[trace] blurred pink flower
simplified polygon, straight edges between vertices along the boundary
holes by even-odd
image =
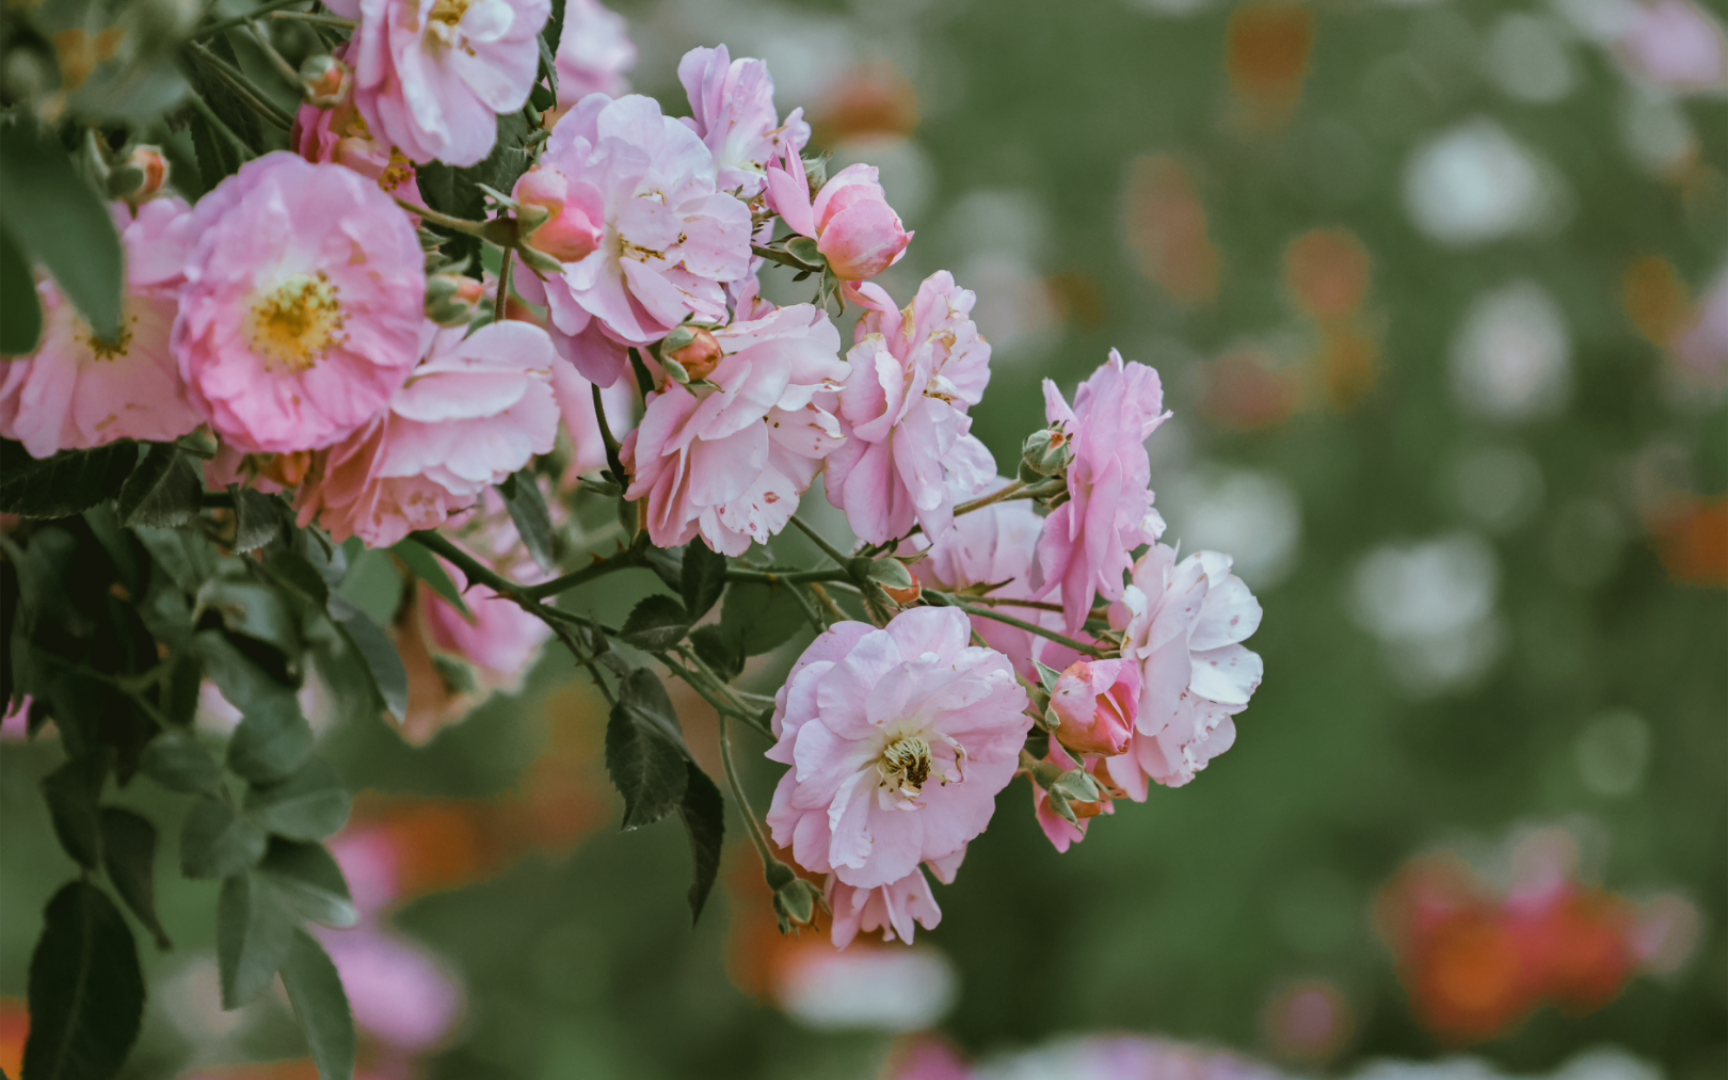
[[[839,336],[825,312],[810,305],[796,305],[753,321],[736,323],[712,332],[727,354],[705,382],[684,386],[671,382],[649,396],[641,426],[623,441],[622,460],[633,479],[626,498],[645,501],[650,539],[662,547],[686,543],[700,532],[713,550],[729,555],[742,555],[752,540],[762,543],[785,527],[827,456],[842,438],[838,421],[815,402],[816,396],[837,391],[848,370],[838,357]]]
[[[185,388],[169,347],[181,269],[189,242],[190,208],[180,199],[164,196],[142,204],[135,219],[123,203],[110,207],[121,234],[128,268],[121,335],[114,343],[100,341],[53,281],[44,276],[36,285],[44,310],[43,334],[35,353],[7,362],[0,377],[0,435],[21,442],[33,457],[44,458],[66,449],[87,449],[123,439],[169,441],[191,432],[203,422],[203,414]]]
[[[369,426],[318,457],[297,501],[302,527],[317,519],[338,542],[357,534],[372,547],[391,546],[413,531],[442,524],[450,515],[474,504],[488,487],[497,484],[555,445],[559,413],[552,391],[551,372],[556,360],[545,332],[524,322],[491,323],[465,338],[463,329],[441,329],[429,322],[424,324],[425,359],[391,400],[388,410]]]
[[[1646,0],[1630,5],[1630,14],[1617,36],[1614,44],[1623,64],[1639,79],[1654,86],[1685,92],[1698,92],[1728,87],[1728,38],[1717,18],[1691,0]]]
[[[457,1025],[463,1010],[463,987],[455,975],[429,950],[377,925],[364,924],[350,931],[316,931],[337,968],[358,1028],[395,1049],[422,1052],[436,1048]]]
[[[919,1035],[897,1045],[891,1056],[884,1080],[971,1080],[975,1075],[959,1052],[939,1038],[931,1035]]]
[[[1141,691],[1140,667],[1132,660],[1081,660],[1074,662],[1062,672],[1051,695],[1051,707],[1061,721],[1055,735],[1062,745],[1074,753],[1110,756],[1125,753],[1135,726]]]
[[[465,592],[464,599],[474,617],[471,623],[457,609],[423,586],[421,596],[431,644],[437,649],[458,656],[474,667],[480,690],[514,693],[520,689],[523,679],[552,633],[544,622],[481,584],[470,587],[460,569],[444,564],[454,583]]]
[[[663,116],[656,101],[635,94],[614,101],[595,94],[583,100],[555,126],[539,168],[556,170],[579,195],[585,215],[594,206],[603,232],[598,247],[580,261],[564,263],[563,272],[543,281],[530,273],[518,274],[515,286],[525,300],[548,307],[556,347],[588,380],[610,387],[628,368],[624,347],[651,344],[692,315],[706,323],[727,319],[725,284],[750,274],[750,211],[741,201],[717,189],[713,157],[694,132],[677,120]]]
[[[334,162],[345,166],[376,182],[382,191],[418,202],[417,175],[413,164],[394,145],[375,137],[351,95],[338,105],[328,109],[304,103],[297,112],[289,142],[304,159],[315,163]],[[351,46],[338,46],[333,55],[340,61],[347,57]]]
[[[916,521],[931,538],[940,539],[952,524],[954,503],[984,490],[996,476],[995,463],[982,443],[970,434],[969,408],[980,401],[989,379],[990,348],[969,316],[976,298],[971,291],[959,288],[947,271],[926,278],[909,308],[896,311],[886,292],[874,285],[863,286],[859,294],[869,310],[857,325],[855,346],[848,354],[850,372],[840,399],[840,413],[849,441],[828,460],[826,489],[831,502],[845,512],[853,532],[868,543],[881,543],[907,535]]]
[[[911,550],[929,549],[929,556],[909,568],[924,585],[957,592],[972,586],[999,585],[988,593],[992,598],[1031,601],[1033,590],[1028,579],[1042,522],[1029,500],[996,503],[954,519],[954,525],[932,544],[922,533],[906,543]],[[989,618],[973,617],[973,629],[988,646],[1005,654],[1019,673],[1030,680],[1038,677],[1033,657],[1042,655],[1044,638]],[[1023,620],[1057,630],[1060,626],[1060,614],[1011,606],[1005,612]]]
[[[845,884],[869,890],[904,878],[922,862],[949,858],[984,830],[993,814],[995,797],[1017,772],[1019,750],[1031,725],[1026,696],[1006,659],[992,650],[969,646],[970,622],[956,609],[925,607],[901,612],[882,631],[841,624],[816,640],[795,672],[776,708],[773,725],[780,738],[766,756],[791,767],[777,787],[767,819],[777,844],[789,848],[808,871],[834,874]]]
[[[702,139],[715,157],[718,187],[752,200],[766,185],[765,170],[782,152],[800,153],[810,139],[810,126],[802,119],[802,108],[793,110],[782,125],[774,103],[774,85],[765,60],[754,59],[731,60],[726,45],[713,48],[697,47],[684,55],[677,70],[690,102],[694,116],[684,121]]]
[[[898,262],[915,234],[906,232],[898,216],[887,202],[875,165],[852,164],[828,180],[812,200],[806,171],[798,149],[788,143],[783,149],[783,166],[769,166],[766,173],[768,204],[795,233],[817,240],[817,246],[836,276],[846,282],[862,282],[874,277]]]
[[[186,264],[186,281],[171,346],[192,396],[223,440],[245,453],[289,452],[330,446],[363,427],[383,410],[418,361],[424,297],[424,255],[408,217],[374,184],[340,165],[314,165],[284,151],[251,161],[202,199],[191,214],[196,241]]]
[[[1241,645],[1260,625],[1262,611],[1245,584],[1230,572],[1231,558],[1215,552],[1200,552],[1177,563],[1173,548],[1157,543],[1134,565],[1133,583],[1112,611],[1112,622],[1125,632],[1123,656],[1141,665],[1142,687],[1136,731],[1128,753],[1103,761],[1111,779],[1136,802],[1146,800],[1149,780],[1174,788],[1189,782],[1211,759],[1229,749],[1235,738],[1233,715],[1245,709],[1264,672],[1260,656]]]
[[[1699,301],[1694,322],[1679,337],[1672,348],[1684,381],[1701,387],[1720,388],[1728,384],[1728,269],[1718,274]]]
[[[1037,596],[1045,596],[1060,586],[1068,633],[1080,631],[1092,607],[1094,591],[1111,601],[1123,596],[1123,574],[1130,569],[1133,549],[1157,541],[1164,525],[1152,508],[1149,461],[1143,442],[1171,414],[1164,412],[1161,385],[1156,371],[1137,363],[1125,364],[1115,349],[1108,360],[1079,389],[1071,410],[1052,380],[1044,383],[1047,419],[1052,426],[1060,425],[1071,442],[1073,457],[1067,472],[1068,500],[1046,517],[1032,574]]]
[[[638,51],[628,32],[628,26],[624,17],[608,9],[596,0],[566,0],[564,19],[554,62],[558,83],[558,107],[569,109],[588,94],[599,92],[615,98],[626,92],[628,85],[625,76],[636,64]]]
[[[551,0],[337,0],[327,5],[339,15],[359,20],[348,54],[355,71],[355,100],[371,131],[420,165],[435,160],[460,167],[477,164],[489,154],[497,138],[497,116],[522,109],[539,72],[539,33],[551,14]]]

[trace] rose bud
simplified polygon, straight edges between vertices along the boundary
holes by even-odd
[[[1054,736],[1067,748],[1076,753],[1089,753],[1113,756],[1126,752],[1137,716],[1141,685],[1140,668],[1131,662],[1119,660],[1076,661],[1061,674],[1051,695],[1051,707],[1061,722]]]
[[[850,281],[860,281],[875,277],[897,261],[911,240],[897,215],[887,202],[880,186],[873,182],[849,184],[834,192],[826,207],[822,207],[822,196],[818,197],[818,248],[838,278]],[[822,194],[830,195],[826,187]]]
[[[160,148],[152,145],[137,145],[131,152],[126,162],[112,171],[108,178],[109,193],[112,197],[126,200],[135,206],[157,194],[165,185],[169,172],[169,165]]]
[[[486,289],[483,282],[467,276],[451,274],[432,274],[427,280],[426,303],[426,316],[443,327],[463,326],[472,321],[478,309],[486,301]]]
[[[563,174],[552,168],[537,168],[525,173],[518,181],[513,195],[524,208],[539,208],[547,213],[546,220],[526,233],[524,243],[564,264],[582,261],[599,246],[604,218],[604,205],[598,189],[586,182],[571,182]]]
[[[304,96],[308,103],[320,109],[332,109],[342,104],[352,91],[353,71],[344,62],[329,54],[318,54],[307,58],[300,68]]]
[[[715,371],[724,356],[722,346],[709,329],[697,326],[683,325],[673,330],[662,345],[662,356],[675,362],[683,369],[688,381],[702,381]]]
[[[1028,436],[1023,445],[1023,454],[1019,477],[1023,483],[1034,483],[1040,478],[1065,474],[1073,455],[1071,441],[1059,426],[1040,430]]]
[[[881,590],[891,599],[901,606],[908,606],[914,604],[920,599],[922,592],[922,583],[915,578],[911,585],[905,588],[897,588],[884,585]]]

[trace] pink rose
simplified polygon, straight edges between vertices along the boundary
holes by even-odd
[[[852,531],[868,543],[881,543],[907,535],[916,521],[930,537],[939,538],[952,525],[955,502],[982,492],[997,473],[988,451],[970,432],[969,408],[981,399],[989,378],[990,349],[969,317],[975,298],[943,270],[924,280],[911,307],[897,311],[885,291],[869,284],[858,292],[870,311],[858,322],[855,347],[847,354],[851,370],[839,403],[848,440],[827,465],[827,492],[831,502],[846,513]]]
[[[941,912],[922,869],[915,868],[903,878],[874,888],[862,889],[846,884],[833,874],[828,875],[825,884],[825,895],[833,916],[831,939],[836,948],[844,949],[862,932],[881,930],[884,942],[898,940],[910,946],[914,941],[915,923],[930,931],[940,924]],[[943,884],[952,884],[967,850],[963,845],[954,855],[923,864]]]
[[[359,112],[353,96],[349,95],[333,108],[321,108],[312,104],[304,104],[298,110],[289,142],[304,159],[316,163],[334,162],[345,166],[377,182],[380,190],[418,201],[417,178],[414,166],[397,147],[376,138]],[[339,46],[334,55],[339,61],[349,53],[350,45]]]
[[[888,204],[875,166],[852,164],[827,181],[812,201],[807,176],[798,150],[788,145],[783,152],[784,167],[769,166],[766,177],[769,207],[797,234],[818,240],[818,248],[837,277],[848,282],[861,282],[876,276],[899,261],[914,234],[906,232],[898,216]]]
[[[776,844],[790,848],[799,864],[859,889],[874,889],[905,878],[922,862],[951,858],[984,830],[993,814],[995,797],[1018,771],[1018,755],[1032,721],[1025,712],[1028,702],[1006,659],[992,650],[969,646],[970,624],[957,609],[924,607],[901,612],[882,630],[843,622],[821,636],[809,647],[778,700],[773,722],[779,741],[766,755],[791,767],[778,784],[767,819]]]
[[[1107,361],[1079,389],[1071,410],[1052,381],[1044,381],[1047,417],[1052,426],[1060,426],[1072,443],[1073,457],[1067,472],[1068,500],[1046,517],[1031,578],[1040,597],[1060,587],[1068,634],[1078,632],[1086,621],[1095,592],[1111,601],[1122,597],[1124,573],[1130,569],[1133,549],[1156,541],[1163,531],[1162,521],[1152,509],[1149,460],[1143,442],[1170,414],[1163,411],[1161,384],[1156,371],[1137,363],[1126,364],[1114,349]]]
[[[973,586],[994,585],[989,595],[996,599],[1032,601],[1029,575],[1042,522],[1029,501],[1012,501],[993,504],[955,519],[952,527],[933,543],[921,534],[906,544],[912,550],[928,549],[928,557],[909,568],[921,583],[955,593]],[[973,629],[987,645],[1006,655],[1021,675],[1033,681],[1039,677],[1033,659],[1043,654],[1044,638],[992,619],[973,617]],[[1007,605],[1000,610],[1025,621],[1057,630],[1061,619],[1058,613]]]
[[[628,87],[624,76],[636,64],[638,51],[628,34],[627,23],[622,16],[609,10],[596,0],[566,0],[562,29],[554,60],[554,69],[557,76],[558,107],[568,109],[593,92],[615,97],[623,94]]]
[[[698,47],[685,54],[678,67],[679,78],[687,93],[694,116],[684,121],[709,147],[716,163],[718,187],[751,200],[764,189],[766,166],[784,152],[801,153],[812,134],[799,109],[794,109],[782,125],[774,103],[774,85],[765,62],[758,59],[731,60],[728,49],[723,44],[715,49]]]
[[[185,264],[186,282],[172,334],[172,348],[191,395],[222,439],[246,453],[288,452],[330,446],[363,427],[383,410],[418,361],[424,301],[424,256],[409,218],[374,184],[342,166],[313,164],[279,151],[250,162],[207,195],[191,213],[196,242]]]
[[[1134,662],[1125,660],[1082,660],[1076,661],[1061,673],[1051,694],[1051,707],[1061,722],[1055,736],[1069,751],[1079,754],[1118,755],[1127,750],[1138,713],[1141,684],[1140,669]]]
[[[580,262],[599,246],[603,234],[604,208],[599,191],[587,183],[571,183],[563,174],[552,168],[536,168],[524,173],[515,186],[514,197],[523,205],[546,210],[551,216],[528,236],[528,245],[562,262]]]

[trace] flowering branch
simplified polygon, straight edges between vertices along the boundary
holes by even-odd
[[[1105,651],[1035,624],[965,602],[952,594],[926,589],[922,595],[939,606],[954,607],[971,615],[1002,623],[1037,635],[1087,656],[1101,659],[1111,655]]]

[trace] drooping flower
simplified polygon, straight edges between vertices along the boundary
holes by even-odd
[[[539,34],[551,14],[551,0],[337,0],[327,5],[338,14],[359,21],[347,54],[355,70],[355,100],[371,131],[419,165],[436,160],[461,168],[479,163],[490,153],[497,137],[497,115],[518,112],[526,102],[539,69]]]
[[[916,924],[932,931],[941,921],[941,912],[922,868],[915,868],[903,878],[874,888],[864,889],[848,885],[833,874],[828,875],[825,884],[825,896],[832,914],[831,939],[836,948],[845,949],[859,934],[880,930],[884,941],[898,940],[908,945],[913,944]],[[944,884],[952,884],[966,850],[963,845],[953,856],[924,864]]]
[[[283,151],[249,162],[194,207],[190,225],[197,238],[185,265],[186,280],[171,347],[192,396],[223,440],[245,453],[290,452],[329,446],[369,423],[391,400],[419,359],[424,293],[424,256],[409,218],[373,183],[340,165],[314,165]]]
[[[1019,750],[1031,725],[1026,697],[1006,659],[994,651],[969,645],[970,623],[956,609],[921,607],[901,612],[882,630],[842,622],[812,643],[778,699],[773,724],[779,740],[766,756],[791,767],[778,785],[767,819],[777,844],[791,848],[798,863],[815,873],[831,873],[853,888],[872,889],[905,879],[922,862],[949,858],[984,830],[993,814],[995,797],[1017,772]]]
[[[1234,715],[1245,709],[1264,672],[1261,657],[1240,644],[1258,628],[1263,612],[1245,583],[1231,573],[1229,556],[1203,551],[1177,562],[1175,550],[1157,543],[1135,564],[1132,582],[1111,617],[1125,633],[1123,657],[1141,665],[1141,693],[1134,735],[1127,753],[1103,760],[1112,780],[1135,801],[1145,801],[1150,780],[1173,788],[1188,783],[1211,759],[1228,750],[1235,740]]]
[[[558,79],[558,107],[568,109],[591,93],[602,93],[615,98],[627,90],[626,74],[636,65],[638,50],[629,36],[626,20],[595,0],[566,0],[562,29],[553,65]]]
[[[418,200],[415,168],[400,149],[375,136],[360,112],[353,96],[349,95],[333,108],[321,108],[313,104],[304,104],[298,110],[289,142],[303,158],[313,163],[337,162],[371,179],[386,193]],[[351,47],[343,44],[333,54],[338,61],[345,59]]]
[[[1051,694],[1051,707],[1061,722],[1055,736],[1072,753],[1111,756],[1125,753],[1136,725],[1141,693],[1141,675],[1139,665],[1131,660],[1117,659],[1095,660],[1079,659],[1062,671]]]
[[[1046,518],[1033,570],[1033,583],[1041,597],[1060,587],[1068,633],[1080,631],[1091,608],[1094,591],[1110,601],[1122,597],[1124,573],[1130,569],[1133,549],[1158,540],[1164,523],[1153,510],[1149,460],[1143,442],[1171,414],[1164,412],[1161,385],[1156,371],[1137,363],[1126,364],[1114,349],[1108,360],[1078,390],[1072,410],[1052,381],[1044,381],[1047,419],[1070,439],[1074,455],[1067,471],[1068,500]]]
[[[700,533],[713,550],[729,555],[742,555],[752,540],[763,542],[786,526],[826,458],[843,439],[838,421],[814,399],[838,390],[848,370],[838,357],[839,335],[824,311],[807,304],[780,309],[761,319],[735,323],[712,333],[726,354],[705,382],[684,386],[671,382],[648,397],[643,421],[622,446],[623,463],[633,478],[625,497],[646,502],[646,525],[653,543],[665,547],[686,543]]]
[[[995,586],[988,596],[1003,600],[1033,601],[1029,575],[1042,520],[1027,500],[995,503],[954,519],[953,527],[932,543],[921,533],[905,545],[913,550],[929,550],[927,558],[909,567],[921,583],[946,591],[957,592],[976,586]],[[1034,662],[1045,640],[1031,632],[983,617],[972,617],[973,629],[986,644],[1007,656],[1021,675],[1032,680],[1039,678]],[[1057,613],[1009,605],[1002,610],[1024,621],[1057,629],[1061,620]]]
[[[678,72],[694,113],[685,123],[702,138],[714,156],[719,189],[737,192],[743,199],[752,199],[765,188],[767,165],[787,152],[798,156],[808,143],[811,132],[798,107],[781,124],[774,102],[774,85],[765,60],[745,58],[732,60],[725,44],[715,48],[698,47],[687,52],[680,62]]]
[[[388,409],[364,429],[318,456],[297,500],[302,527],[317,519],[338,542],[357,534],[374,548],[393,545],[414,530],[440,526],[451,514],[473,505],[486,490],[554,447],[560,414],[550,385],[555,358],[545,332],[525,323],[508,321],[487,325],[465,339],[461,329],[442,329],[429,322],[424,325],[425,359],[391,401]]]
[[[812,200],[808,179],[799,151],[788,144],[783,151],[784,166],[768,166],[766,177],[768,204],[794,232],[817,241],[817,248],[837,277],[846,282],[862,282],[878,275],[901,259],[914,234],[907,232],[887,200],[875,166],[855,163],[828,180]]]
[[[651,344],[691,316],[704,323],[727,319],[725,284],[750,275],[751,214],[743,202],[717,189],[713,157],[694,132],[677,120],[663,116],[656,101],[635,94],[614,101],[593,94],[558,122],[536,171],[555,170],[566,183],[566,205],[576,204],[600,231],[597,247],[544,281],[530,274],[517,275],[517,288],[525,300],[548,307],[554,344],[590,381],[609,387],[628,369],[625,347]]]
[[[839,403],[849,442],[831,458],[827,468],[827,496],[845,512],[852,530],[867,543],[879,543],[905,536],[916,522],[932,538],[940,538],[952,524],[954,503],[981,491],[997,473],[988,451],[970,432],[969,408],[980,401],[989,379],[990,348],[969,316],[976,297],[943,270],[924,280],[911,306],[897,311],[886,293],[874,284],[861,287],[860,295],[870,309],[857,325],[856,344],[847,356],[851,369]]]
[[[66,449],[87,449],[123,439],[169,441],[191,432],[203,422],[204,414],[188,393],[169,347],[182,264],[189,241],[189,207],[178,198],[162,197],[142,204],[135,219],[123,204],[112,208],[125,251],[127,278],[121,333],[116,341],[101,341],[51,279],[40,280],[36,287],[44,309],[43,337],[33,354],[6,362],[0,378],[0,435],[21,442],[33,457],[44,458]]]

